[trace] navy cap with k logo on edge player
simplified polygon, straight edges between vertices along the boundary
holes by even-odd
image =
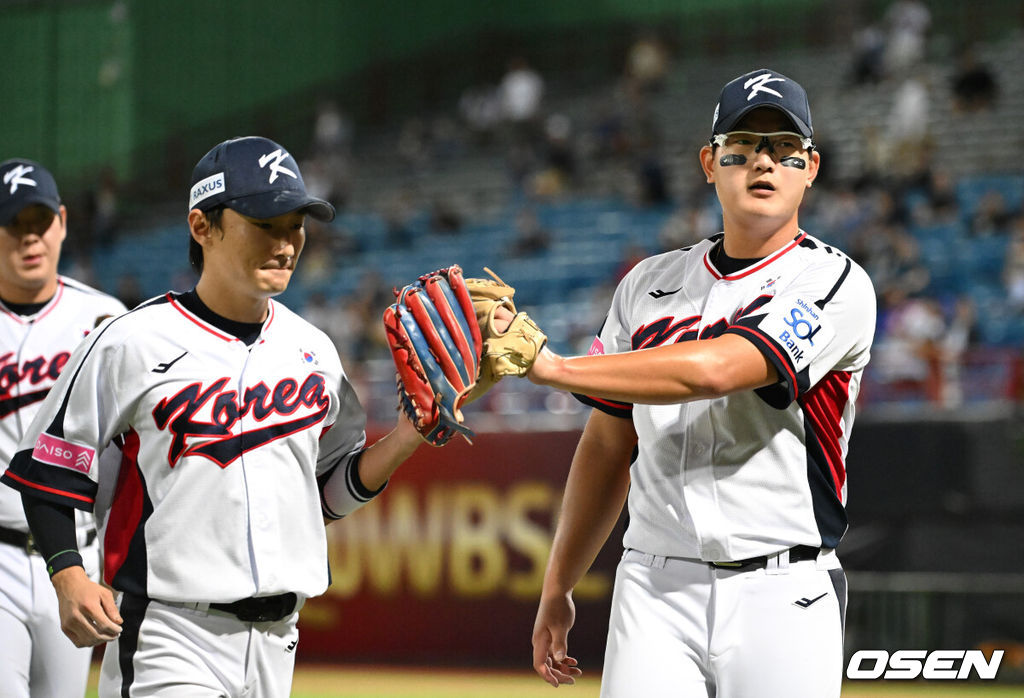
[[[26,207],[35,204],[44,205],[55,213],[59,213],[61,202],[56,183],[50,172],[36,162],[20,158],[0,162],[0,225],[7,225]]]
[[[784,113],[792,122],[798,133],[805,138],[813,138],[813,133],[809,103],[806,92],[799,83],[777,72],[767,69],[758,69],[732,80],[723,87],[714,115],[712,136],[727,133],[748,113],[757,107],[772,107]]]
[[[282,146],[268,139],[260,137],[242,137],[225,141],[214,147],[198,162],[193,171],[188,209],[199,209],[206,212],[221,204],[250,218],[267,219],[300,210],[321,221],[331,221],[335,215],[335,208],[326,201],[310,196],[307,192],[296,161]]]

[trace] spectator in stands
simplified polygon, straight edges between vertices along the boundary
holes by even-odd
[[[541,122],[541,108],[544,91],[544,81],[522,56],[515,56],[509,60],[507,71],[497,89],[501,111],[508,171],[512,182],[517,191],[521,192],[529,182],[529,175],[537,166],[538,159],[543,146],[543,136]]]
[[[348,115],[332,100],[326,100],[319,105],[316,113],[309,156],[301,165],[308,191],[314,196],[327,200],[338,209],[345,207],[351,192],[351,181],[353,125]]]
[[[956,181],[948,170],[940,168],[933,168],[929,171],[925,184],[926,203],[928,210],[928,216],[927,223],[951,223],[956,221],[960,214],[960,209],[956,194]]]
[[[884,75],[885,39],[884,34],[876,24],[869,24],[858,29],[853,36],[853,57],[851,73],[851,81],[854,86],[869,84],[876,84],[881,81]]]
[[[1024,214],[1017,216],[1014,220],[1011,237],[1007,250],[1003,273],[1003,281],[1009,305],[1012,311],[1019,315],[1024,315]]]
[[[935,299],[910,295],[898,284],[890,284],[879,293],[881,305],[878,323],[878,335],[873,345],[871,370],[880,383],[910,397],[918,395],[937,402],[941,393],[942,377],[940,344],[946,327],[941,308]]]
[[[657,93],[663,90],[670,65],[670,54],[663,41],[654,32],[648,32],[637,38],[630,48],[627,57],[625,69],[625,75],[631,89],[645,95]]]
[[[659,244],[663,251],[668,251],[682,248],[692,245],[705,237],[704,232],[719,227],[719,220],[705,214],[705,210],[697,206],[689,205],[678,209],[667,219],[660,229],[658,236]]]
[[[451,196],[442,194],[437,194],[431,199],[429,225],[432,232],[445,235],[455,235],[462,231],[463,217]]]
[[[909,75],[898,85],[893,94],[888,121],[888,128],[886,134],[890,142],[891,160],[889,168],[894,175],[900,178],[908,178],[920,172],[927,161],[932,143],[929,125],[932,110],[929,80],[927,74],[921,71]]]
[[[510,251],[510,255],[514,257],[526,257],[536,255],[545,252],[549,249],[553,237],[551,231],[541,224],[535,210],[531,207],[524,207],[517,213],[516,218],[517,237]]]
[[[930,280],[930,273],[920,254],[920,247],[916,239],[901,224],[891,223],[880,228],[876,228],[866,236],[874,241],[863,263],[877,288],[883,291],[891,287],[899,289],[904,294],[915,295],[924,291]]]
[[[499,95],[502,116],[507,122],[531,135],[538,123],[541,115],[541,105],[544,92],[544,81],[522,56],[516,56],[509,60],[507,71],[499,85]]]
[[[134,308],[146,299],[141,288],[138,277],[133,274],[122,274],[118,280],[115,295],[124,305],[128,309]]]
[[[886,73],[890,76],[899,76],[909,69],[917,67],[925,57],[928,31],[931,23],[931,12],[922,0],[897,0],[889,5],[884,18],[887,33],[884,56]]]
[[[427,169],[431,161],[431,151],[429,130],[423,119],[416,117],[412,117],[405,120],[400,130],[396,146],[397,152],[413,173],[420,173]]]
[[[496,88],[492,85],[476,85],[465,89],[460,96],[457,107],[460,118],[468,130],[471,141],[479,147],[487,147],[492,143],[502,118],[502,109],[501,100]]]
[[[970,233],[972,237],[986,237],[1009,234],[1013,216],[1002,193],[996,190],[992,190],[985,193],[979,201],[977,207],[970,220]]]
[[[392,246],[399,247],[409,244],[414,236],[413,221],[416,215],[416,194],[414,190],[408,187],[403,187],[389,193],[385,200],[382,215],[385,222],[388,243]]]
[[[974,48],[969,45],[960,50],[956,71],[951,80],[954,111],[961,114],[972,114],[990,109],[995,103],[998,93],[998,86],[995,74],[991,68],[978,60]]]
[[[350,154],[353,135],[353,126],[350,118],[338,105],[334,100],[326,100],[318,106],[314,124],[312,150],[314,154],[333,155],[339,153]]]

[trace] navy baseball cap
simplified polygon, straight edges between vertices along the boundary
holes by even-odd
[[[813,133],[809,102],[806,92],[799,83],[777,72],[767,69],[758,69],[734,79],[723,87],[714,115],[712,136],[730,132],[746,114],[759,107],[772,107],[782,112],[790,119],[798,133],[806,138],[813,138]]]
[[[0,225],[7,225],[26,207],[35,204],[41,204],[58,214],[61,202],[56,183],[51,173],[36,162],[27,159],[15,158],[0,163]]]
[[[307,192],[296,161],[282,146],[268,139],[260,137],[241,137],[225,141],[216,146],[200,159],[193,170],[189,201],[189,210],[197,208],[205,212],[222,205],[250,218],[265,219],[300,210],[321,221],[331,221],[335,215],[335,208],[326,201],[310,196]]]

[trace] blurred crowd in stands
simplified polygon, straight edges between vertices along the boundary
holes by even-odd
[[[878,330],[864,398],[955,405],[971,399],[963,373],[977,360],[997,363],[993,398],[1024,398],[1021,345],[1024,341],[1024,219],[1020,199],[993,188],[965,211],[958,174],[935,163],[937,149],[962,147],[955,143],[936,142],[926,125],[937,99],[948,99],[954,118],[969,119],[996,106],[1006,74],[982,61],[973,45],[954,50],[948,85],[935,85],[928,69],[931,15],[920,0],[895,0],[878,23],[859,28],[851,38],[846,83],[851,91],[884,85],[891,98],[887,117],[863,135],[822,129],[818,145],[823,155],[823,168],[801,211],[802,228],[849,253],[874,279],[878,300]],[[430,190],[420,185],[482,158],[503,173],[505,223],[516,230],[512,243],[494,253],[506,259],[544,260],[561,233],[538,215],[539,208],[598,193],[662,215],[655,234],[624,246],[607,283],[573,297],[579,309],[568,342],[584,351],[606,308],[611,287],[639,258],[686,245],[720,230],[720,211],[696,164],[696,147],[690,169],[670,166],[665,135],[672,127],[653,106],[669,87],[675,49],[655,31],[637,35],[599,105],[580,118],[555,107],[548,80],[522,55],[509,56],[506,73],[490,85],[467,85],[457,103],[436,113],[411,116],[398,128],[385,156],[399,163],[404,174],[369,204],[356,195],[360,166],[355,125],[340,101],[326,100],[319,105],[302,167],[308,189],[344,211],[370,212],[383,221],[384,246],[402,250],[423,234],[445,236],[469,246],[489,244],[465,233],[482,214],[458,190]],[[357,263],[366,243],[358,230],[309,222],[308,246],[300,266],[302,283],[314,290],[305,300],[304,315],[331,335],[353,371],[370,359],[387,357],[378,318],[392,299],[388,271]],[[978,323],[989,309],[979,308],[971,288],[936,276],[935,255],[927,257],[922,250],[944,243],[947,270],[966,246],[985,239],[1001,241],[1000,254],[981,269],[1016,334],[993,340]],[[116,234],[116,183],[104,179],[92,200],[91,228],[97,236]],[[834,139],[860,137],[864,158],[857,176],[836,176]],[[335,295],[323,290],[343,259],[348,261],[342,273],[360,275],[352,290]],[[131,301],[139,294],[129,278],[118,291]],[[958,231],[938,241],[921,231]],[[544,301],[539,299],[538,321],[545,323]]]

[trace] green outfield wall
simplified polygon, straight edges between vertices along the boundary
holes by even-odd
[[[69,187],[93,177],[102,165],[111,165],[122,179],[149,177],[154,188],[181,184],[164,175],[177,172],[213,134],[253,132],[280,134],[307,133],[316,99],[326,94],[341,95],[356,118],[373,123],[433,103],[474,82],[498,79],[503,61],[514,51],[527,50],[540,62],[607,76],[617,68],[623,50],[639,28],[657,28],[685,53],[705,53],[778,48],[845,40],[856,23],[879,16],[888,2],[834,2],[827,0],[499,0],[480,2],[469,0],[179,0],[163,2],[138,0],[0,0],[0,34],[5,45],[0,80],[4,90],[0,154],[44,160]],[[963,2],[931,1],[935,24],[942,32],[986,36],[1019,20],[1019,3],[1001,0],[984,3],[984,11],[966,10]]]

